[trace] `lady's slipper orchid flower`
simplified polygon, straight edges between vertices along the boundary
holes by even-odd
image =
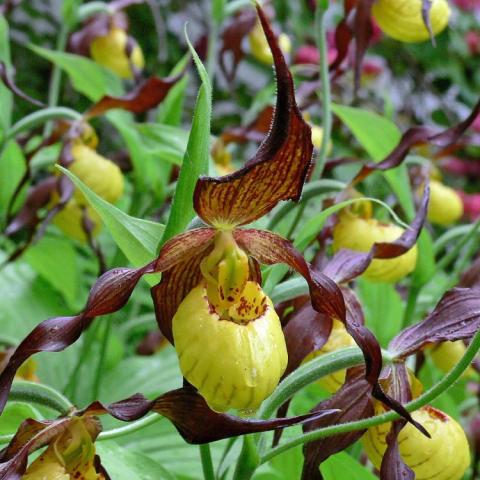
[[[128,35],[128,19],[124,12],[116,11],[113,15],[99,14],[92,18],[77,32],[72,35],[70,41],[70,47],[74,52],[91,57],[94,61],[115,73],[120,77],[126,79],[136,78],[143,69],[145,63],[142,50],[134,39]]]
[[[36,351],[60,351],[75,342],[96,316],[108,314],[120,309],[128,300],[137,283],[145,273],[163,272],[161,281],[152,291],[159,327],[166,338],[176,346],[185,377],[197,387],[204,399],[190,387],[167,393],[153,402],[138,398],[134,404],[142,406],[142,413],[152,410],[161,412],[173,421],[183,436],[190,442],[206,442],[229,436],[285,426],[307,420],[312,417],[267,421],[249,421],[215,413],[208,408],[205,400],[213,407],[222,410],[232,407],[250,410],[257,407],[276,385],[285,367],[286,359],[284,340],[273,306],[261,289],[258,263],[270,264],[285,263],[305,277],[310,286],[313,306],[327,315],[345,320],[343,297],[335,282],[323,275],[313,272],[305,260],[288,241],[270,232],[240,228],[267,213],[281,200],[298,200],[311,163],[312,150],[311,133],[295,103],[293,81],[271,29],[261,9],[256,7],[274,57],[277,77],[277,104],[271,131],[253,159],[243,169],[224,177],[199,179],[194,192],[194,206],[198,216],[209,226],[182,233],[165,243],[157,259],[140,269],[116,268],[101,276],[92,289],[83,312],[73,317],[52,318],[41,323],[19,345],[0,377],[0,408],[4,407],[16,369]],[[365,330],[356,328],[351,335],[360,341]],[[206,331],[197,328],[202,321]]]
[[[426,3],[421,0],[409,0],[402,2],[395,0],[378,0],[373,3],[372,12],[373,17],[383,32],[395,39],[404,42],[419,42],[428,40],[430,36],[439,34],[447,26],[450,15],[450,9],[446,0],[430,0]]]
[[[430,180],[430,201],[427,218],[431,222],[440,225],[449,225],[457,221],[462,217],[464,212],[462,199],[458,193],[453,189],[436,180]]]
[[[368,215],[363,216],[357,214],[348,207],[341,211],[333,231],[333,250],[337,251],[343,248],[363,252],[368,252],[375,243],[384,242],[392,242],[401,237],[405,230],[393,224],[380,222]],[[415,268],[417,259],[417,247],[415,245],[402,255],[391,259],[374,259],[364,273],[364,277],[372,281],[381,282],[395,282],[412,272]]]
[[[458,422],[443,412],[430,406],[426,406],[412,414],[413,418],[424,426],[430,434],[431,438],[426,437],[411,425],[406,425],[398,435],[399,452],[406,466],[413,471],[416,480],[425,480],[433,478],[437,480],[461,480],[470,464],[470,451],[468,441],[465,432]],[[386,438],[391,428],[391,424],[384,424],[369,429],[362,438],[362,444],[370,460],[376,468],[380,469],[387,446]]]
[[[460,478],[469,462],[468,446],[462,429],[456,422],[443,414],[427,407],[412,413],[414,426],[422,426],[420,432],[414,429],[403,420],[395,421],[387,430],[383,424],[366,435],[367,451],[376,467],[380,469],[380,479],[387,480],[402,478],[414,479],[411,466],[420,479],[425,471],[419,466],[423,461],[428,462],[433,458],[442,459],[435,457],[436,445],[441,432],[443,437],[442,443],[448,446],[442,452],[443,460],[448,461],[444,469],[452,475],[438,478]],[[477,290],[469,288],[456,288],[447,292],[429,316],[424,320],[403,330],[389,343],[388,350],[395,359],[391,365],[384,367],[380,376],[382,388],[396,401],[403,404],[418,396],[421,390],[419,383],[414,376],[408,373],[405,363],[407,357],[435,343],[456,341],[471,338],[480,327],[480,303]],[[331,398],[320,403],[313,411],[336,408],[340,410],[334,423],[342,423],[358,420],[372,416],[375,409],[382,408],[377,401],[373,399],[360,368],[352,368],[347,371],[346,382]],[[310,443],[305,449],[305,463],[303,479],[317,478],[318,466],[331,455],[346,448],[361,437],[365,431],[337,435],[335,443],[327,438]],[[409,451],[413,448],[418,451],[418,461],[411,462],[412,456],[405,456],[405,464],[399,454]],[[307,425],[306,430],[310,431],[325,425],[325,421],[319,420]],[[448,445],[455,445],[456,450],[449,449]],[[402,472],[400,476],[395,476],[393,472]],[[380,441],[383,445],[381,449],[377,449]],[[421,432],[429,434],[423,437]],[[452,470],[446,470],[451,464]],[[445,436],[450,440],[445,443]],[[333,421],[330,416],[329,425]]]

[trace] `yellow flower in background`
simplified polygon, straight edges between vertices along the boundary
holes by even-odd
[[[408,424],[402,429],[398,436],[399,449],[404,462],[414,471],[416,480],[461,480],[470,463],[470,454],[469,445],[464,431],[458,422],[443,412],[432,407],[428,406],[412,413],[413,419],[420,423],[430,434],[431,438],[426,437],[415,426]],[[362,438],[362,444],[370,460],[376,468],[380,469],[383,455],[386,449],[386,438],[391,426],[390,422],[369,428]],[[378,413],[382,413],[383,409],[377,406]]]
[[[440,369],[442,372],[447,373],[458,363],[463,356],[467,348],[462,340],[458,340],[456,341],[446,341],[432,346],[428,351],[432,360],[436,367]],[[469,367],[463,374],[464,378],[473,375],[474,371],[472,367]]]
[[[430,199],[427,216],[429,221],[435,224],[446,226],[456,222],[463,216],[464,209],[462,200],[456,191],[437,180],[431,179],[430,182]]]
[[[99,143],[94,131],[88,125],[81,136],[73,141],[71,145],[71,155],[74,161],[68,166],[69,170],[98,195],[112,204],[120,198],[124,190],[124,182],[123,175],[119,167],[108,159],[98,154],[94,148]],[[66,235],[84,243],[87,238],[83,223],[86,215],[93,225],[92,236],[97,235],[101,229],[101,219],[80,190],[75,189],[74,195],[63,208],[55,216],[53,221]],[[58,202],[58,195],[54,195],[53,203]]]
[[[429,39],[430,35],[422,16],[422,0],[376,0],[373,4],[372,11],[372,15],[384,33],[397,40],[408,43],[421,42]],[[444,30],[449,23],[450,11],[447,0],[430,0],[430,22],[433,34],[436,35]]]
[[[139,70],[143,70],[145,63],[143,53],[140,47],[135,43],[129,53],[128,50],[128,37],[127,32],[123,29],[113,26],[105,36],[100,36],[94,39],[90,46],[90,54],[93,60],[99,64],[111,70],[122,78],[129,79],[133,78],[134,74],[132,66]]]
[[[368,252],[375,242],[391,242],[396,240],[404,233],[404,229],[396,225],[389,223],[383,223],[373,218],[365,218],[356,214],[351,209],[345,209],[340,212],[338,221],[333,231],[333,248],[335,252],[343,248],[363,252]],[[364,278],[376,282],[383,282],[392,283],[396,282],[410,273],[415,269],[417,258],[417,246],[415,246],[401,256],[389,259],[374,259],[363,275]]]
[[[264,32],[260,23],[258,21],[255,26],[248,36],[250,50],[253,57],[261,63],[268,65],[273,65],[273,57]],[[291,41],[288,35],[281,33],[278,37],[278,43],[283,53],[287,54],[291,52]]]

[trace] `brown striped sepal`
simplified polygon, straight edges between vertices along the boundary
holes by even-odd
[[[221,177],[203,177],[198,180],[194,194],[194,204],[196,212],[202,220],[211,225],[218,226],[247,224],[266,214],[281,200],[298,200],[311,164],[313,148],[310,128],[303,118],[296,104],[292,78],[273,32],[261,8],[257,6],[257,11],[274,59],[277,88],[277,99],[273,123],[269,134],[258,150],[255,156],[241,169],[232,174]]]

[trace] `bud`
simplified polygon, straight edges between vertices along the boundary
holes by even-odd
[[[111,70],[122,78],[129,79],[133,78],[134,74],[133,67],[141,71],[144,66],[144,59],[142,51],[136,42],[130,52],[127,47],[128,37],[127,33],[124,29],[112,26],[106,35],[95,38],[90,45],[90,54],[93,60],[99,64]]]
[[[430,35],[422,17],[422,0],[407,0],[403,1],[393,0],[378,0],[373,3],[372,12],[374,18],[383,32],[397,40],[408,43],[421,42],[429,39]],[[430,0],[430,22],[433,34],[436,35],[446,28],[450,15],[450,9],[446,0]]]
[[[95,449],[92,438],[99,432],[90,432],[88,427],[81,418],[77,418],[73,417],[66,431],[53,440],[48,447],[29,467],[26,473],[22,478],[24,480],[71,480],[75,479],[96,480],[105,480],[104,475],[97,473],[94,465],[95,457]]]
[[[454,223],[462,217],[463,213],[463,203],[461,198],[456,191],[440,182],[432,179],[430,182],[430,199],[427,217],[430,222],[440,225],[448,225]]]
[[[458,340],[456,341],[446,341],[433,346],[429,349],[430,355],[435,366],[445,373],[448,373],[460,360],[463,356],[466,350],[466,346],[462,340]],[[470,367],[461,375],[464,377],[468,377],[474,374],[472,367]]]
[[[233,408],[248,412],[255,411],[266,397],[270,395],[277,385],[287,365],[287,354],[285,341],[280,322],[272,303],[257,283],[249,280],[248,257],[235,243],[230,232],[219,232],[212,253],[202,261],[201,271],[206,279],[188,294],[180,305],[172,321],[173,338],[183,376],[195,387],[214,411],[223,411]]]
[[[261,63],[268,65],[273,65],[273,57],[262,27],[260,22],[257,22],[255,26],[249,34],[248,36],[250,48],[253,57]],[[287,34],[281,33],[278,37],[278,43],[283,53],[286,54],[290,53],[291,49],[291,41]]]
[[[348,209],[344,209],[339,215],[338,221],[333,231],[333,250],[337,251],[344,248],[362,252],[368,252],[375,242],[392,242],[396,240],[404,233],[404,229],[393,224],[380,222],[372,218],[365,218],[358,216]],[[364,278],[376,282],[386,282],[391,283],[396,282],[413,271],[415,269],[417,258],[417,247],[415,244],[409,251],[398,257],[387,259],[374,259],[363,275]]]
[[[414,471],[416,480],[425,480],[429,479],[442,480],[461,480],[470,463],[470,454],[468,442],[465,433],[459,423],[443,412],[432,407],[428,406],[412,413],[412,418],[425,427],[431,436],[430,439],[423,435],[415,426],[408,424],[399,432],[398,441],[400,453],[405,463]],[[392,424],[387,423],[368,429],[362,439],[363,446],[370,460],[378,470],[381,464],[383,455],[386,449],[386,437]]]
[[[344,325],[341,321],[334,319],[332,323],[332,329],[328,341],[324,344],[322,348],[308,355],[305,359],[303,363],[307,362],[315,358],[339,349],[356,345],[352,337],[347,332]],[[342,369],[326,376],[320,379],[318,383],[326,390],[330,393],[334,393],[344,384],[346,376],[346,370]]]

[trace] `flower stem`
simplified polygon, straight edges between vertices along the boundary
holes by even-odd
[[[97,366],[94,383],[92,393],[92,400],[97,399],[99,395],[100,385],[102,377],[105,358],[109,339],[111,330],[112,320],[111,316],[104,320],[105,324],[103,333],[101,346],[100,355]]]
[[[54,64],[52,71],[48,94],[48,107],[55,107],[58,103],[60,92],[62,71],[58,65]],[[56,51],[63,52],[66,46],[69,32],[69,30],[66,20],[61,25],[59,34],[57,38]],[[46,122],[44,128],[43,132],[45,139],[51,132],[53,126],[51,122]]]
[[[81,114],[74,110],[66,107],[48,107],[37,111],[23,118],[13,125],[7,132],[3,141],[5,142],[10,139],[15,137],[24,131],[32,129],[49,121],[55,119],[60,119],[81,120],[82,116]]]
[[[109,440],[130,434],[151,425],[164,418],[164,417],[158,414],[153,413],[138,420],[130,423],[127,425],[113,429],[101,432],[99,435],[98,440]]]
[[[368,428],[395,420],[401,418],[396,412],[390,411],[383,414],[362,420],[331,426],[313,431],[292,439],[268,451],[261,459],[260,464],[267,462],[276,456],[296,446],[330,436],[355,431],[363,430]],[[432,387],[423,394],[412,401],[403,406],[410,412],[414,411],[430,403],[442,394],[454,384],[468,367],[473,360],[480,348],[480,331],[478,331],[473,338],[461,359],[451,371]]]
[[[243,446],[239,458],[238,458],[233,480],[250,480],[259,464],[260,459],[257,447],[255,443],[253,435],[245,435],[243,438]]]
[[[16,381],[13,385],[9,397],[9,401],[15,401],[31,403],[45,406],[54,410],[61,414],[66,414],[72,409],[73,405],[68,399],[59,392],[49,386],[33,382],[21,381]]]
[[[207,442],[207,444],[199,445],[200,454],[201,458],[203,473],[205,480],[215,480],[215,476],[211,454],[210,446]]]
[[[314,180],[321,178],[325,166],[329,143],[330,143],[332,124],[331,97],[328,60],[327,46],[326,29],[324,20],[324,16],[328,8],[328,3],[324,6],[324,2],[318,1],[316,9],[315,18],[316,43],[320,54],[320,60],[319,64],[321,84],[321,90],[316,93],[322,104],[322,122],[323,134],[321,146],[313,172],[311,179]]]

